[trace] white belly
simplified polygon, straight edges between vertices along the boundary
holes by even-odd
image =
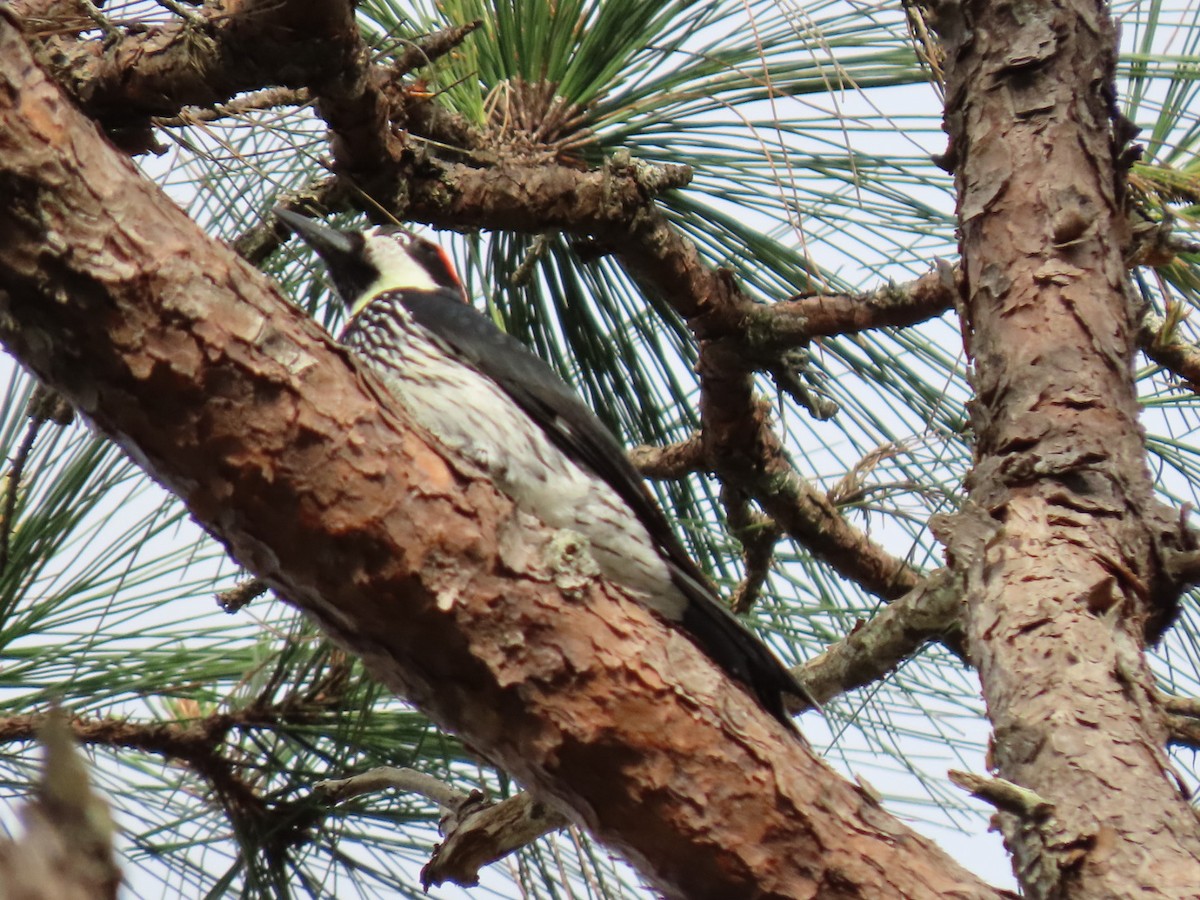
[[[570,530],[586,538],[593,558],[606,578],[641,593],[646,604],[671,620],[679,619],[686,600],[671,581],[670,572],[639,519],[607,483],[576,464],[552,443],[544,430],[495,383],[477,371],[438,352],[425,341],[401,334],[388,336],[388,363],[372,357],[369,336],[352,336],[348,341],[385,381],[417,421],[447,447],[482,468],[518,507],[552,527]]]

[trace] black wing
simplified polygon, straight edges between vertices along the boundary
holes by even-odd
[[[547,363],[452,292],[410,293],[402,298],[413,319],[504,390],[541,427],[560,450],[607,482],[641,521],[670,568],[673,582],[690,601],[680,623],[723,669],[753,689],[766,710],[786,724],[791,725],[781,695],[787,693],[813,701],[773,653],[739,621],[714,592],[700,568],[687,553],[622,446],[609,429]]]

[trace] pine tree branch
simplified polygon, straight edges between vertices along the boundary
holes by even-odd
[[[225,737],[232,728],[249,717],[220,714],[186,725],[170,723],[139,723],[125,719],[103,718],[74,718],[67,722],[75,740],[85,745],[94,745],[152,753],[185,765],[202,777],[227,807],[243,816],[260,818],[267,814],[266,803],[248,782],[236,773],[234,765],[222,752]],[[47,719],[42,713],[0,718],[0,744],[32,740]]]
[[[546,834],[568,826],[566,817],[540,803],[525,791],[498,802],[488,802],[480,791],[465,792],[454,789],[429,775],[410,769],[384,766],[344,779],[322,782],[313,786],[315,791],[337,802],[356,796],[391,789],[401,792],[418,794],[436,803],[443,812],[438,826],[446,840],[435,847],[429,861],[422,869],[422,884],[425,889],[447,883],[470,887],[478,884],[478,872],[483,868],[526,846]]]
[[[847,521],[825,495],[800,476],[785,458],[780,440],[769,424],[770,405],[755,396],[751,372],[738,350],[721,341],[704,341],[698,368],[701,385],[701,411],[705,456],[723,482],[735,486],[753,499],[787,533],[844,576],[886,600],[894,600],[920,585],[922,575],[908,564],[890,554]]]
[[[694,434],[685,441],[663,447],[654,447],[644,445],[632,448],[629,452],[630,460],[643,476],[657,480],[678,479],[683,478],[692,473],[707,471],[708,462],[704,456],[702,441],[699,434]]]
[[[797,674],[811,695],[821,704],[845,693],[876,683],[931,642],[942,642],[963,657],[961,637],[962,582],[946,570],[937,570],[910,592],[883,608],[844,637],[798,668]]]
[[[305,88],[269,88],[239,96],[226,103],[215,103],[208,107],[197,106],[183,107],[176,116],[154,116],[151,120],[154,125],[161,127],[188,127],[203,122],[215,122],[227,118],[240,118],[251,112],[304,105],[312,101],[311,92]]]
[[[345,46],[330,41],[354,28],[352,3],[306,0],[243,0],[222,6],[204,5],[196,10],[205,23],[178,22],[147,29],[119,27],[107,43],[62,32],[46,36],[47,12],[31,21],[31,43],[39,60],[70,95],[78,99],[88,113],[109,127],[129,127],[152,116],[174,116],[185,106],[211,106],[241,93],[271,86],[300,88],[347,69]],[[28,7],[16,3],[9,13],[19,18]]]
[[[749,499],[741,492],[726,485],[721,490],[721,501],[726,510],[726,518],[731,534],[741,543],[744,575],[730,596],[729,603],[735,613],[744,614],[750,611],[758,601],[775,559],[774,549],[782,535],[782,530],[774,520],[752,509]]]

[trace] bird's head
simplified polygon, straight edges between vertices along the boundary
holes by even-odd
[[[363,232],[342,232],[310,218],[276,207],[275,214],[322,257],[339,297],[353,318],[377,296],[390,291],[435,292],[452,291],[465,301],[463,287],[445,250],[433,242],[410,235],[398,228],[382,226]]]

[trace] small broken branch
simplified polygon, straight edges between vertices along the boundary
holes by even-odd
[[[957,770],[950,770],[947,775],[953,783],[1002,811],[1007,812],[1025,821],[1042,821],[1053,815],[1055,807],[1034,792],[1004,779],[983,776]]]
[[[218,593],[215,598],[221,610],[231,615],[239,611],[269,590],[268,585],[259,578],[251,577],[240,582],[232,588]]]
[[[522,792],[497,803],[488,802],[480,791],[464,792],[451,787],[438,779],[413,769],[384,766],[344,779],[318,782],[313,790],[333,802],[391,789],[420,795],[436,804],[442,811],[440,830],[446,839],[435,848],[429,861],[421,871],[424,889],[450,882],[465,887],[476,886],[480,869],[527,845],[545,834],[567,826],[569,822],[564,816],[536,800],[527,792]]]

